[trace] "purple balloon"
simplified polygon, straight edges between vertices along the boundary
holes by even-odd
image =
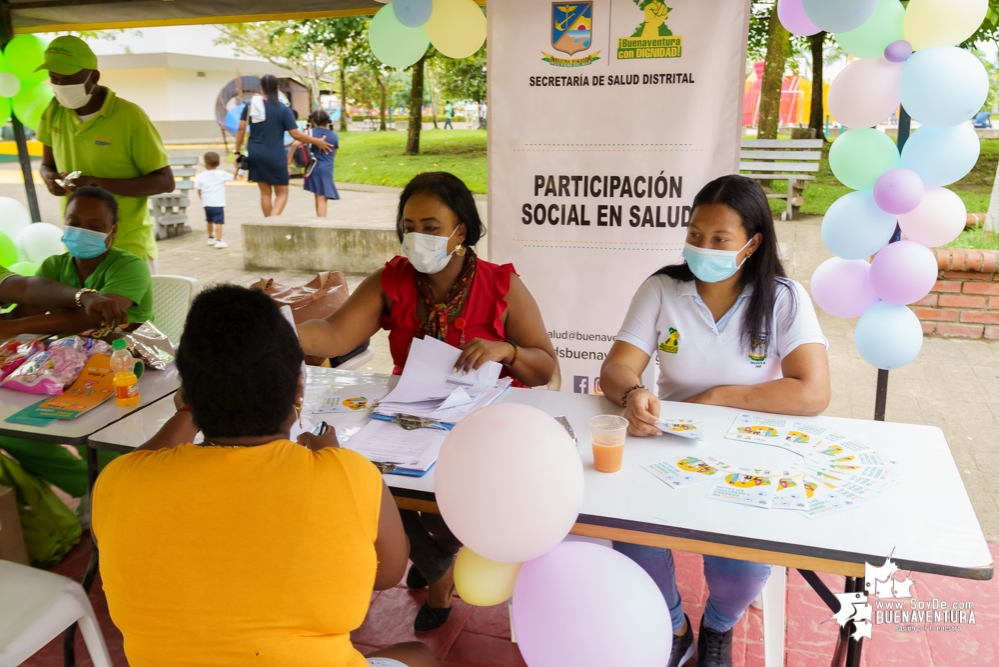
[[[848,318],[859,317],[872,305],[878,302],[879,298],[871,286],[869,280],[870,264],[864,260],[847,260],[835,257],[821,264],[814,273],[811,280],[811,291],[815,300],[822,309],[834,316]]]
[[[876,182],[873,191],[875,202],[883,211],[896,215],[906,214],[916,209],[923,199],[925,189],[921,177],[913,171],[905,168],[896,168],[885,172]]]
[[[884,301],[899,305],[908,305],[923,299],[932,289],[938,277],[938,263],[935,253],[926,247],[913,241],[903,240],[889,245],[879,252],[872,262],[870,270],[870,283],[876,294]]]
[[[884,54],[885,58],[891,62],[900,63],[905,62],[913,53],[912,45],[907,40],[898,40],[888,45],[885,50]]]
[[[593,543],[572,541],[562,543],[540,558],[524,563],[517,577],[513,599],[513,622],[519,648],[526,663],[532,667],[603,667],[623,665],[634,667],[661,667],[669,662],[672,644],[669,610],[661,593],[650,576],[632,560],[613,550]]]
[[[820,28],[816,26],[808,19],[803,6],[803,0],[778,0],[777,10],[779,19],[781,23],[787,30],[793,34],[803,36],[810,36],[820,32]]]

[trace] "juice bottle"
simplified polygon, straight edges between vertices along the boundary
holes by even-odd
[[[133,370],[135,361],[126,348],[126,340],[120,339],[112,342],[113,351],[110,364],[114,374],[113,381],[115,388],[115,399],[118,406],[123,407],[129,407],[137,405],[140,401],[140,397],[138,389],[138,379]]]

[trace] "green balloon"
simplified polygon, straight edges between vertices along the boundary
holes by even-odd
[[[888,45],[896,41],[905,39],[904,25],[905,9],[898,0],[879,0],[878,6],[869,20],[859,27],[851,31],[835,34],[833,39],[849,54],[858,58],[882,57]]]
[[[5,125],[11,117],[11,100],[0,96],[0,126]]]
[[[849,130],[834,141],[829,153],[829,163],[834,175],[846,186],[855,190],[872,190],[878,178],[887,171],[899,167],[901,162],[897,147],[893,140],[883,133],[873,128]]]
[[[12,110],[16,117],[28,128],[37,129],[46,108],[54,97],[54,93],[49,85],[44,83],[38,83],[22,88],[12,100]]]
[[[9,267],[18,262],[18,252],[15,244],[6,234],[0,233],[0,266]]]
[[[6,45],[4,52],[6,69],[17,76],[25,87],[48,80],[48,70],[35,71],[44,61],[44,53],[47,47],[47,42],[32,34],[23,34],[17,36]]]
[[[19,275],[26,276],[35,276],[40,265],[27,261],[22,261],[13,264],[6,268]]]
[[[413,28],[404,25],[396,18],[391,4],[387,4],[379,10],[371,20],[368,37],[371,50],[380,61],[393,68],[403,69],[416,63],[426,52],[430,42],[424,26]]]

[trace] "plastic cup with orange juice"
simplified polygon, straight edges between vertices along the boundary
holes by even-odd
[[[613,415],[599,415],[591,418],[589,422],[594,461],[594,466],[597,471],[610,473],[619,471],[622,466],[624,447],[628,423],[625,418]]]

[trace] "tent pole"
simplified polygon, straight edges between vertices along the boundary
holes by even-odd
[[[25,191],[29,209],[33,222],[39,222],[41,219],[37,196],[34,185],[24,128],[21,122],[12,114],[11,119],[25,186]],[[5,0],[0,0],[0,47],[4,47],[13,37],[13,30],[9,3]]]
[[[875,421],[884,421],[885,417],[889,371],[879,368],[878,373],[876,393],[875,416]],[[898,150],[901,153],[911,133],[911,117],[904,108],[900,106],[897,143]],[[899,241],[901,237],[901,229],[896,226],[896,231],[892,238],[891,242]]]

